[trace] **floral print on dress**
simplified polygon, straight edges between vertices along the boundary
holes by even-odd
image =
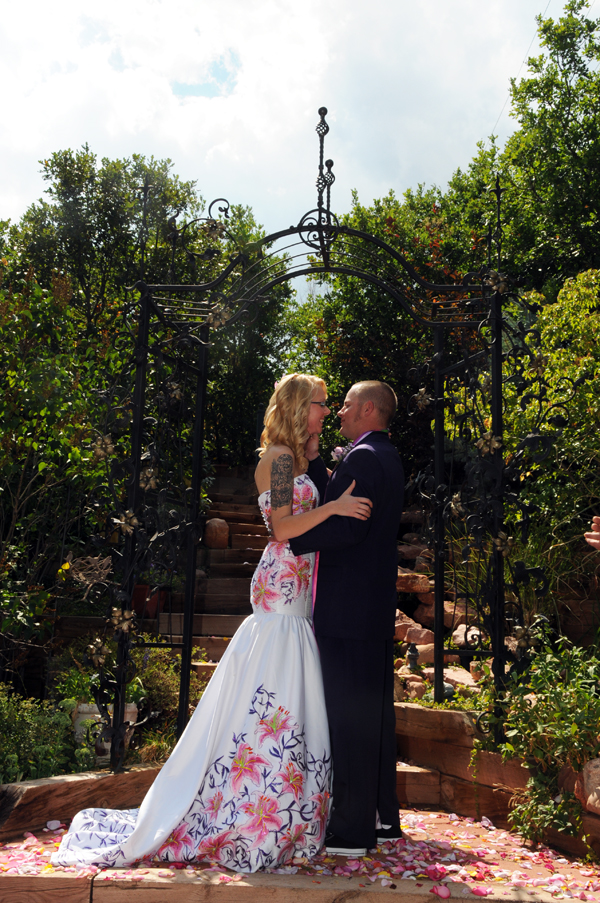
[[[101,867],[121,867],[153,857],[164,862],[213,862],[243,873],[281,866],[298,854],[311,857],[320,852],[330,808],[331,756],[318,652],[308,615],[311,611],[314,555],[294,557],[287,542],[270,542],[264,551],[252,584],[253,615],[244,621],[232,639],[195,712],[189,727],[154,784],[152,805],[129,811],[90,809],[77,813],[54,858],[52,864],[93,863]],[[175,820],[161,826],[162,808],[179,797],[172,790],[172,781],[181,778],[177,756],[181,748],[184,768],[190,768],[189,742],[202,747],[202,764],[192,779],[179,782],[179,796],[186,800]],[[294,512],[316,505],[318,492],[306,474],[295,479]],[[259,500],[266,517],[270,511],[268,492]],[[138,814],[141,827],[138,837],[157,839],[136,841]]]
[[[272,536],[266,547],[253,577],[251,587],[251,599],[255,612],[274,613],[283,611],[289,606],[289,613],[298,614],[310,618],[312,613],[312,582],[315,557],[314,553],[297,556],[293,554],[287,541],[276,541]],[[294,515],[302,514],[316,507],[319,497],[316,487],[307,474],[295,477],[292,508]],[[271,530],[271,514],[270,489],[259,496],[259,504],[267,527]]]
[[[240,736],[233,735],[228,764],[220,757],[209,767],[197,797],[183,821],[157,853],[160,859],[168,861],[191,861],[207,859],[234,869],[242,870],[281,865],[301,849],[309,857],[319,851],[329,811],[330,756],[317,755],[306,748],[303,730],[289,712],[276,704],[276,694],[261,686],[256,689],[249,714],[255,719],[254,733],[260,745],[266,744],[268,748],[260,753],[253,749],[246,732]],[[318,791],[306,796],[305,788],[308,784]]]

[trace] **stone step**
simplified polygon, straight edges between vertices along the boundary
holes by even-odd
[[[230,531],[230,535],[238,534],[242,534],[258,536],[268,536],[269,532],[267,528],[264,524],[230,523],[229,527]]]
[[[266,546],[268,542],[268,536],[239,534],[233,534],[231,537],[231,545],[232,549],[263,550]]]
[[[66,822],[70,821],[76,812],[85,808],[104,808],[127,809],[139,806],[159,770],[160,766],[133,766],[118,774],[98,772],[58,776],[3,785],[0,795],[2,806],[0,817],[0,842],[15,838],[22,840],[24,831],[43,830],[49,817]],[[0,880],[3,889],[0,898],[6,903],[10,900],[50,901],[59,900],[59,896],[32,893],[31,896],[5,896],[5,875]],[[70,903],[71,897],[64,897],[60,900]],[[86,901],[91,897],[88,883]]]
[[[384,886],[379,882],[365,884],[362,876],[319,875],[318,879],[300,873],[269,874],[262,871],[244,874],[234,883],[225,882],[220,871],[210,871],[207,863],[203,862],[195,867],[203,870],[195,875],[185,870],[152,869],[142,876],[129,869],[103,869],[99,874],[86,879],[73,872],[51,871],[33,875],[6,874],[1,879],[3,892],[2,903],[99,903],[130,903],[134,892],[145,903],[232,903],[339,903],[350,900],[354,903],[375,903],[393,898],[401,899],[403,903],[429,903],[434,882],[424,879],[419,882],[394,877],[393,889]],[[519,888],[509,891],[502,889],[511,885],[496,885],[487,903],[518,903],[526,898]],[[534,898],[552,902],[552,896],[537,891]],[[461,899],[455,891],[453,900]]]
[[[211,580],[216,578],[227,577],[237,578],[244,577],[252,577],[256,568],[256,563],[225,563],[219,563],[211,564],[209,578]]]
[[[440,797],[441,777],[440,772],[432,768],[423,767],[416,765],[410,765],[404,762],[399,761],[396,768],[397,779],[396,785],[398,800],[401,806],[429,806],[440,807]]]
[[[245,480],[234,478],[224,478],[218,477],[208,491],[209,498],[212,498],[213,494],[219,495],[223,494],[237,496],[244,496],[253,499],[258,498],[258,493],[253,479]]]
[[[256,508],[257,504],[257,495],[239,492],[232,493],[230,492],[218,492],[211,487],[208,491],[211,504],[233,504],[248,507]]]
[[[196,594],[195,599],[195,613],[202,614],[250,615],[252,611],[250,600],[250,591],[237,594]],[[173,601],[171,612],[178,614],[184,612],[184,594],[178,594],[178,598]]]
[[[194,637],[203,636],[210,636],[231,637],[246,618],[242,615],[218,614],[195,614],[193,618],[193,633]],[[159,616],[159,633],[169,635],[182,634],[184,617],[183,613],[175,612],[171,614],[163,614]]]
[[[191,670],[200,678],[208,682],[216,669],[218,663],[214,662],[192,661],[191,666]]]
[[[241,464],[237,465],[219,464],[215,464],[215,481],[219,479],[239,479],[245,481],[254,478],[255,464]]]
[[[261,556],[261,550],[257,547],[256,549],[248,548],[224,549],[200,550],[199,559],[200,563],[212,569],[214,565],[224,566],[228,564],[257,564]]]
[[[222,503],[216,503],[212,501],[208,515],[210,517],[219,516],[225,519],[231,518],[235,520],[245,515],[250,519],[245,522],[255,522],[251,519],[258,517],[262,522],[262,516],[259,508],[257,504],[237,504],[232,502]]]
[[[197,579],[195,589],[197,594],[209,595],[220,594],[244,594],[248,595],[250,591],[251,578],[247,577],[214,577],[211,572],[210,578],[203,578]]]

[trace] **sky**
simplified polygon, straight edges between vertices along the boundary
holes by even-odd
[[[329,130],[325,155],[334,159],[333,209],[340,214],[350,209],[353,188],[365,205],[393,189],[398,194],[421,183],[444,186],[456,168],[466,168],[478,144],[494,131],[502,142],[516,127],[507,102],[510,76],[525,75],[524,58],[538,52],[535,17],[540,12],[558,19],[564,0],[356,0],[134,0],[58,0],[47,4],[23,0],[5,6],[0,24],[0,82],[3,86],[0,132],[0,218],[16,220],[44,191],[39,162],[54,151],[88,145],[99,157],[122,158],[135,153],[173,160],[173,171],[184,179],[193,179],[207,202],[217,196],[252,207],[256,218],[269,232],[295,224],[316,202],[318,107],[327,106]]]

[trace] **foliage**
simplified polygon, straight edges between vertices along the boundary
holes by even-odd
[[[144,731],[143,744],[137,752],[137,756],[142,764],[156,765],[164,763],[170,755],[177,743],[177,739],[173,725],[168,725],[161,727],[151,728]]]
[[[521,493],[524,501],[536,507],[537,513],[531,524],[530,550],[549,571],[553,590],[559,593],[577,588],[578,580],[584,587],[593,569],[593,555],[583,542],[581,534],[600,502],[600,454],[598,440],[600,421],[600,314],[599,310],[600,272],[592,269],[566,281],[555,304],[544,304],[528,341],[539,340],[539,345],[528,366],[540,368],[544,378],[543,415],[539,429],[542,440],[549,441],[546,450],[532,448]],[[539,421],[540,402],[532,397],[518,398],[510,384],[506,390],[505,424],[508,458],[514,451],[514,437],[531,435],[534,424]],[[573,574],[574,556],[580,561],[578,574]],[[568,586],[563,581],[568,573]]]
[[[600,244],[598,238],[598,225],[600,214],[600,74],[597,67],[600,60],[599,20],[589,20],[583,12],[591,5],[585,0],[567,0],[562,18],[556,21],[538,16],[538,31],[544,54],[529,60],[529,75],[518,82],[512,80],[512,114],[521,126],[508,141],[503,155],[515,195],[521,198],[519,222],[513,229],[520,233],[520,249],[514,260],[519,270],[538,275],[536,281],[550,277],[562,279],[579,271],[600,265]]]
[[[289,285],[285,283],[271,289],[267,298],[232,325],[224,329],[211,331],[210,340],[206,422],[208,442],[217,463],[248,464],[253,462],[262,426],[262,414],[272,393],[275,380],[281,375],[281,359],[288,337],[284,313],[293,293]],[[250,208],[235,206],[231,209],[227,227],[229,239],[223,243],[223,256],[232,257],[253,242],[264,238],[264,230],[256,222]],[[252,275],[257,279],[255,266]]]
[[[48,184],[48,198],[31,205],[19,224],[11,229],[12,274],[26,273],[31,265],[41,285],[48,288],[55,273],[67,274],[73,289],[71,303],[83,317],[88,333],[95,334],[103,316],[117,300],[122,305],[128,289],[140,278],[150,282],[166,282],[170,263],[168,219],[184,214],[189,218],[196,216],[202,207],[202,200],[196,192],[194,182],[182,182],[171,173],[172,163],[169,159],[158,161],[135,154],[129,159],[115,160],[103,159],[99,166],[96,155],[85,145],[80,151],[58,151],[42,162],[42,176]]]
[[[231,256],[262,232],[247,208],[232,208],[226,240],[219,243],[208,227],[189,219],[202,212],[203,201],[191,183],[184,183],[172,174],[170,161],[147,160],[137,154],[129,160],[97,160],[87,146],[80,151],[58,151],[43,163],[48,199],[32,205],[18,225],[1,227],[2,254],[0,290],[0,413],[5,429],[0,445],[0,621],[5,642],[2,668],[15,671],[15,657],[28,645],[47,641],[49,624],[56,613],[103,614],[107,601],[101,594],[121,577],[115,573],[95,586],[71,579],[76,570],[64,567],[67,551],[76,559],[101,553],[118,562],[127,533],[126,512],[134,370],[133,350],[137,327],[138,302],[128,289],[140,278],[161,283],[174,279],[201,282],[215,278]],[[161,352],[178,338],[161,323],[154,324],[151,341],[162,349],[149,360],[144,446],[151,475],[144,484],[145,500],[157,514],[162,526],[136,538],[142,550],[162,543],[155,582],[168,587],[180,578],[184,562],[175,548],[177,537],[174,511],[186,522],[192,467],[191,445],[195,410],[196,377]],[[256,442],[256,410],[271,392],[281,334],[279,311],[289,290],[284,286],[260,307],[256,321],[241,320],[230,334],[214,332],[210,361],[206,441],[208,452],[233,463],[252,458]],[[199,254],[200,265],[182,267],[181,254],[172,258],[170,217],[184,216],[188,245]],[[179,349],[186,358],[194,358],[195,347]],[[206,506],[208,477],[202,488]],[[205,460],[204,473],[211,472],[210,460]]]
[[[87,770],[93,765],[94,753],[85,744],[76,748],[73,736],[73,726],[70,714],[48,702],[38,702],[11,692],[7,685],[0,682],[0,746],[2,753],[0,764],[0,783],[5,783],[47,777],[58,774],[75,773]]]
[[[480,704],[480,700],[472,695],[461,692],[456,692],[451,698],[439,703],[435,702],[434,695],[433,686],[431,686],[421,699],[415,699],[414,702],[427,708],[471,712],[478,709]]]
[[[179,686],[181,662],[181,653],[173,653],[169,648],[147,648],[135,647],[132,651],[132,657],[137,669],[136,674],[142,682],[150,711],[160,717],[160,724],[164,726],[172,726],[177,718],[179,699]],[[196,706],[205,688],[205,683],[193,671],[190,675],[189,699],[192,710]],[[205,655],[197,655],[197,660],[201,660]]]
[[[340,406],[351,384],[360,380],[379,379],[390,383],[398,394],[400,415],[392,425],[391,438],[400,447],[409,470],[430,453],[432,442],[429,415],[405,416],[409,400],[419,387],[411,383],[408,377],[409,371],[423,362],[432,352],[431,336],[392,297],[377,286],[366,283],[353,276],[337,275],[323,280],[320,295],[314,295],[311,304],[296,305],[290,309],[288,324],[291,334],[290,349],[287,355],[287,369],[309,369],[326,379],[333,407]],[[341,219],[344,225],[373,234],[400,251],[418,246],[418,256],[424,271],[430,276],[429,266],[436,267],[438,263],[432,234],[432,197],[419,198],[420,232],[410,237],[409,233],[416,221],[416,214],[409,219],[404,205],[392,193],[369,209],[361,205],[355,194],[351,213]],[[336,418],[332,417],[325,424],[323,444],[326,449],[338,444]]]
[[[560,19],[537,17],[538,33],[543,53],[528,60],[529,73],[519,81],[511,80],[512,115],[520,125],[500,150],[492,137],[486,146],[483,142],[466,170],[457,170],[440,200],[440,216],[446,223],[442,252],[455,267],[462,269],[470,262],[484,262],[487,230],[496,227],[489,193],[497,173],[502,190],[502,267],[519,275],[528,288],[536,288],[553,300],[564,279],[600,264],[600,246],[597,226],[599,213],[600,123],[600,43],[598,39],[599,21],[586,18],[587,0],[569,0]]]
[[[585,763],[596,758],[600,752],[598,725],[600,718],[600,660],[595,652],[573,646],[562,637],[553,645],[547,636],[538,651],[530,650],[530,666],[522,674],[515,668],[509,676],[505,690],[498,695],[494,692],[489,671],[485,684],[496,711],[489,719],[492,727],[499,722],[503,724],[505,740],[498,746],[503,758],[521,757],[531,772],[525,791],[517,797],[510,819],[525,837],[540,840],[545,828],[552,827],[565,833],[577,834],[581,819],[581,806],[573,795],[559,788],[558,777],[563,766],[569,766],[576,772],[581,771]]]

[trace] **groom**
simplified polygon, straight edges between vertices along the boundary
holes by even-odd
[[[369,381],[353,385],[339,413],[341,434],[350,442],[349,449],[330,477],[318,451],[318,443],[308,442],[309,475],[319,490],[321,502],[336,499],[356,480],[353,494],[370,498],[373,504],[371,517],[365,522],[355,518],[335,516],[289,542],[296,556],[311,551],[320,551],[314,619],[315,632],[320,652],[333,756],[333,808],[325,843],[328,853],[361,857],[378,842],[401,838],[396,790],[396,750],[393,696],[393,648],[396,604],[397,536],[402,511],[404,479],[400,457],[388,437],[388,428],[397,408],[397,400],[392,388],[383,382]],[[376,830],[377,816],[382,826]]]

